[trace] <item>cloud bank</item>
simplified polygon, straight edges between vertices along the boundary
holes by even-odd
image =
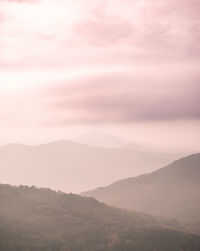
[[[138,121],[155,121],[200,119],[200,106],[198,101],[200,97],[200,92],[199,79],[197,75],[191,78],[190,74],[185,74],[181,72],[177,73],[172,69],[164,74],[157,76],[152,74],[157,72],[155,68],[153,71],[146,71],[146,76],[141,75],[141,73],[126,72],[126,76],[122,73],[109,74],[102,76],[95,76],[91,78],[87,78],[81,82],[75,82],[66,84],[58,85],[47,94],[53,97],[52,102],[50,106],[53,116],[58,124],[65,125],[69,123],[132,123]]]
[[[16,1],[3,1],[1,8],[4,15],[3,30],[2,28],[3,39],[1,43],[3,50],[1,59],[5,64],[16,65],[67,65],[71,63],[76,64],[96,62],[108,59],[115,64],[115,56],[118,52],[118,59],[127,62],[129,59],[133,64],[136,60],[153,60],[160,57],[165,60],[175,58],[186,59],[195,57],[199,58],[200,50],[199,42],[200,36],[200,22],[199,18],[200,4],[198,0],[184,0],[180,2],[179,0],[159,1],[153,0],[149,1],[129,0],[124,1],[120,0],[111,0],[105,1],[101,0],[89,1],[78,0],[74,2],[67,0],[58,1],[52,0],[31,1],[20,0]]]
[[[106,1],[100,0],[82,0],[72,1],[68,0],[12,1],[7,0],[0,3],[1,22],[0,31],[0,54],[1,66],[0,75],[2,82],[0,89],[0,94],[4,95],[0,116],[10,125],[27,123],[47,125],[88,124],[115,123],[133,123],[139,121],[200,120],[199,98],[200,88],[199,64],[200,60],[200,2],[196,0],[159,0],[110,0]],[[25,107],[19,100],[27,100],[27,93],[21,90],[28,90],[29,107]],[[38,90],[32,95],[34,87]]]

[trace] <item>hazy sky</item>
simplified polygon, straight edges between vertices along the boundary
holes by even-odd
[[[139,142],[164,146],[196,149],[200,148],[200,17],[200,0],[121,0],[58,0],[0,0],[0,144],[14,141],[35,143],[63,138],[96,128]]]

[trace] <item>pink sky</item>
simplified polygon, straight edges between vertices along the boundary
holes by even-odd
[[[1,122],[0,145],[11,141],[28,142],[41,142],[60,138],[64,138],[95,128],[110,132],[123,137],[130,138],[134,141],[163,146],[199,149],[200,145],[200,107],[199,103],[200,95],[200,17],[200,0],[106,0],[78,0],[74,1],[66,0],[17,0],[0,0],[0,118]]]

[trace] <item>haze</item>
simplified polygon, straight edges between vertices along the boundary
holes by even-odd
[[[171,0],[167,1],[140,1],[136,0],[126,1],[104,1],[100,0],[90,1],[22,0],[3,0],[0,4],[0,94],[1,144],[12,142],[40,143],[81,134],[96,128],[134,141],[156,146],[167,146],[174,149],[183,148],[194,150],[199,149],[199,141],[192,140],[199,137],[199,119],[200,115],[199,98],[199,57],[200,53],[199,42],[199,17],[200,5],[198,0],[186,1]]]
[[[0,0],[0,203],[0,250],[5,251],[27,250],[38,251],[92,251],[150,251],[154,250],[171,251],[200,251],[200,245],[200,82],[200,0],[40,0]]]

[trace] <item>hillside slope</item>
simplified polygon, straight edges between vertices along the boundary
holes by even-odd
[[[174,217],[182,221],[195,222],[200,222],[200,154],[194,154],[176,161],[169,165],[152,173],[133,178],[130,178],[119,181],[108,186],[83,193],[82,195],[89,197],[93,197],[99,200],[122,208],[133,209],[154,215],[158,215],[168,217]]]
[[[7,185],[0,185],[0,250],[5,251],[20,251],[24,250],[39,251],[123,251],[152,251],[156,250],[163,251],[175,251],[179,250],[190,251],[200,251],[200,237],[194,235],[183,233],[167,228],[163,228],[153,217],[134,212],[130,213],[125,211],[107,206],[93,199],[84,198],[73,194],[66,194],[59,192],[54,192],[49,189],[37,189],[34,187],[14,187]]]

